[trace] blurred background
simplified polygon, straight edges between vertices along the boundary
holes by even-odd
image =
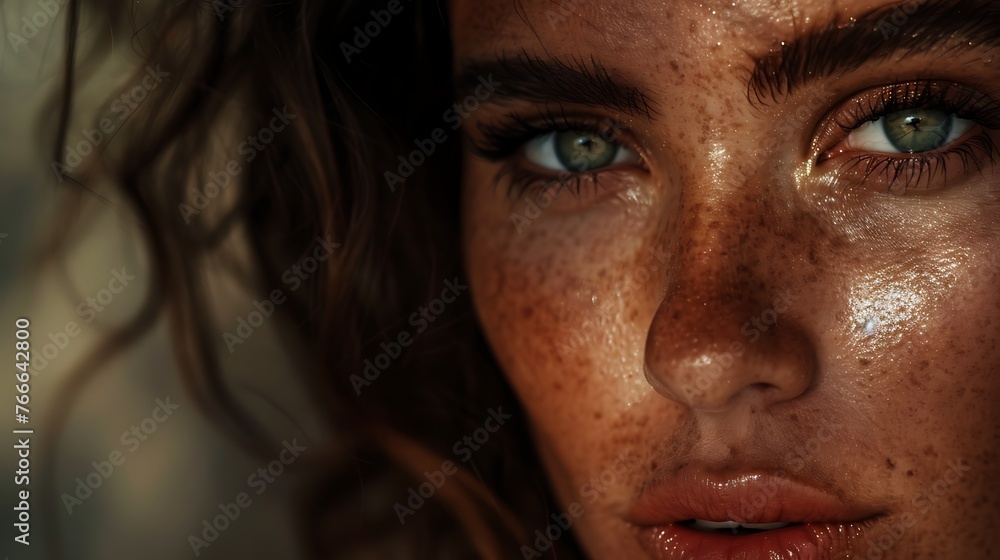
[[[298,558],[289,498],[296,476],[281,463],[248,458],[206,420],[181,387],[164,319],[146,338],[116,354],[73,393],[65,429],[59,434],[47,432],[46,421],[71,375],[113,328],[123,324],[140,309],[150,277],[134,219],[108,185],[61,183],[52,168],[56,110],[52,97],[61,83],[68,6],[53,0],[3,0],[0,4],[0,25],[5,33],[0,49],[0,252],[0,357],[5,378],[0,393],[4,433],[0,502],[5,518],[1,559],[47,558],[45,542],[59,538],[67,559]],[[137,1],[130,14],[102,13],[100,9],[84,11],[80,27],[81,43],[112,36],[113,50],[98,66],[77,99],[77,116],[70,124],[65,149],[84,148],[100,107],[107,108],[118,88],[142,65],[134,29],[144,25],[141,5]],[[252,341],[224,354],[233,384],[245,390],[246,401],[265,417],[277,440],[293,441],[307,453],[313,432],[299,405],[304,399],[278,374],[255,380],[240,365],[273,366],[272,373],[287,365],[276,343],[275,326],[266,322],[254,331]],[[17,492],[25,488],[14,484],[17,459],[13,429],[31,428],[30,546],[15,543]],[[15,319],[30,319],[31,362],[30,421],[22,426],[15,419]],[[234,329],[238,318],[251,313],[253,300],[262,298],[220,278],[213,287],[220,332]],[[62,221],[69,194],[84,189],[78,204],[82,216],[52,259],[38,262],[44,243]],[[53,484],[52,519],[42,516],[42,485]],[[113,149],[118,122],[112,132],[93,144],[95,150]],[[42,444],[55,444],[55,465],[41,463]],[[246,493],[235,519],[221,519],[227,509],[231,518],[240,493]]]

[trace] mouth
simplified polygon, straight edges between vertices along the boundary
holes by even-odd
[[[700,519],[693,519],[677,525],[688,527],[694,530],[713,534],[722,533],[736,535],[745,535],[780,529],[793,525],[790,523],[779,522],[769,523],[742,523],[729,520],[720,522]]]
[[[658,560],[723,559],[755,560],[831,560],[851,557],[853,551],[862,550],[866,530],[881,513],[876,507],[852,502],[835,493],[787,476],[779,471],[732,475],[689,474],[674,477],[651,487],[642,494],[631,510],[630,520],[636,528],[640,544],[651,558]]]

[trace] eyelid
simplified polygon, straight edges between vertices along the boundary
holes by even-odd
[[[894,195],[904,195],[913,190],[929,194],[951,188],[977,172],[981,173],[1000,158],[995,139],[995,131],[1000,131],[1000,104],[980,90],[954,82],[915,81],[867,89],[841,103],[825,118],[813,143],[813,163],[812,168],[841,184],[843,189],[858,188],[870,191],[884,191]],[[891,114],[917,109],[946,113],[973,123],[962,136],[934,149],[921,152],[881,152],[842,146],[859,127]]]
[[[956,82],[933,80],[916,80],[868,88],[853,95],[833,109],[820,124],[813,145],[813,161],[816,166],[831,158],[829,152],[842,142],[850,133],[862,125],[892,113],[917,108],[933,109],[954,114],[960,118],[972,121],[985,128],[1000,129],[1000,103],[981,91]]]
[[[523,113],[511,112],[494,119],[477,123],[474,127],[476,132],[473,136],[481,136],[481,141],[472,141],[472,148],[477,155],[495,161],[509,157],[525,143],[534,138],[552,132],[578,131],[592,133],[636,150],[645,161],[649,151],[632,131],[629,124],[633,119],[629,117],[621,118],[598,114],[585,110],[575,111],[558,104],[554,106],[543,106]]]
[[[635,149],[623,142],[590,132],[573,130],[575,131],[553,131],[534,137],[522,146],[523,157],[532,164],[540,167],[550,172],[586,172],[598,173],[625,165],[633,165],[641,163],[641,157]],[[604,166],[585,169],[569,169],[558,152],[558,135],[567,133],[573,136],[589,136],[605,143],[615,145],[615,158]]]
[[[851,131],[841,143],[854,151],[876,153],[890,155],[916,154],[948,149],[967,136],[968,132],[978,125],[973,121],[956,117],[952,114],[947,114],[946,118],[950,118],[950,125],[947,136],[941,146],[932,149],[916,151],[889,151],[894,149],[886,128],[888,115],[866,123]],[[912,115],[914,112],[903,112],[904,115]]]
[[[622,184],[623,174],[647,170],[648,151],[626,122],[604,115],[570,112],[559,106],[556,111],[546,106],[528,116],[512,112],[494,120],[477,123],[469,139],[469,147],[474,154],[489,161],[503,164],[492,180],[495,187],[507,178],[508,197],[520,197],[529,190],[542,191],[552,189],[559,191],[567,189],[578,195],[586,188],[598,190],[614,191],[616,186]],[[635,163],[615,163],[599,169],[581,171],[563,171],[546,168],[526,160],[524,152],[526,143],[548,134],[572,131],[584,132],[607,138],[638,155]]]

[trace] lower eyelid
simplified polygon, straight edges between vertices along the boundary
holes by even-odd
[[[529,162],[526,165],[512,162],[498,173],[494,180],[498,183],[508,178],[508,197],[519,198],[530,193],[540,193],[547,189],[565,190],[571,194],[581,198],[590,194],[598,195],[604,192],[615,192],[623,182],[624,174],[634,174],[635,164],[615,164],[598,170],[577,172],[563,172],[542,168]]]
[[[989,132],[981,127],[977,127],[965,134],[960,142],[954,142],[947,148],[921,153],[888,154],[882,153],[860,152],[837,154],[829,159],[842,159],[833,168],[823,171],[824,176],[831,172],[840,181],[862,184],[867,189],[882,190],[898,195],[905,195],[907,191],[916,190],[934,192],[944,190],[962,182],[964,178],[989,168],[991,162],[1000,161],[1000,152]],[[952,166],[957,166],[962,178],[952,176]],[[933,180],[941,183],[932,185]]]

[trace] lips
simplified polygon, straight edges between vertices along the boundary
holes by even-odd
[[[851,557],[852,550],[859,549],[868,523],[880,513],[875,506],[851,502],[818,486],[774,472],[758,472],[735,474],[707,474],[690,470],[653,486],[643,493],[630,512],[630,521],[638,527],[639,541],[651,558],[659,560],[729,560],[831,560]]]

